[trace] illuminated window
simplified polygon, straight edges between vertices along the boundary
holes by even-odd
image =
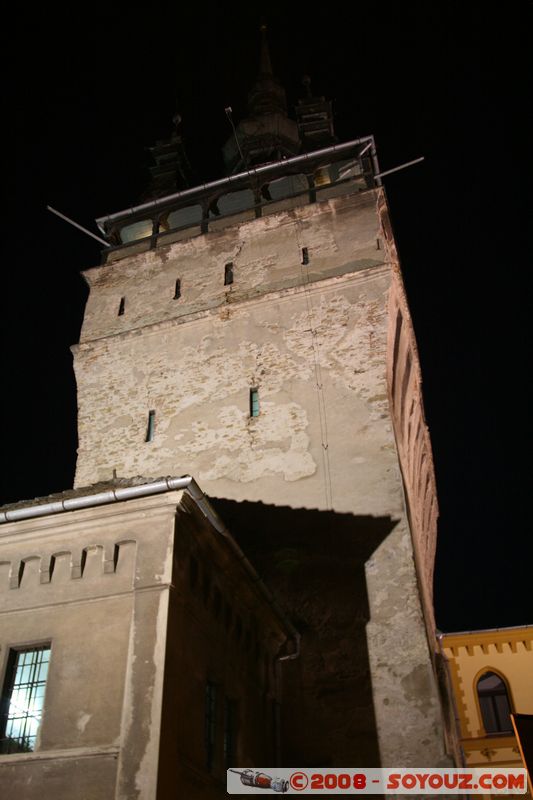
[[[477,691],[485,733],[512,733],[512,725],[510,717],[511,709],[507,689],[505,683],[496,673],[488,671],[479,678],[477,685]]]
[[[250,409],[250,417],[258,417],[260,409],[259,406],[259,392],[258,388],[251,388],[250,391],[249,401]]]
[[[0,753],[30,752],[35,749],[36,740],[42,717],[45,691],[50,655],[50,644],[28,649],[14,649],[10,651],[2,701],[0,736]]]

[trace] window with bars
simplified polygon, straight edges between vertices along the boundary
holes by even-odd
[[[0,753],[30,752],[35,749],[36,740],[42,717],[45,691],[50,657],[50,643],[38,647],[10,650],[2,698],[0,725]]]

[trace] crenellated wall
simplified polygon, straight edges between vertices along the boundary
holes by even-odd
[[[227,543],[188,496],[174,491],[118,503],[3,524],[0,529],[0,678],[5,682],[10,650],[46,644],[51,648],[43,715],[34,751],[0,755],[0,795],[41,800],[43,783],[57,800],[72,800],[74,795],[89,800],[154,800],[173,797],[177,780],[190,800],[213,800],[221,796],[224,776],[224,703],[230,698],[238,715],[238,756],[241,762],[274,762],[274,709],[280,698],[275,675],[275,657],[287,646],[288,632]],[[216,686],[216,736],[211,771],[205,771],[205,693],[208,680]]]
[[[171,576],[171,552],[175,507],[154,498],[144,502],[122,503],[114,507],[92,508],[4,524],[0,529],[0,670],[4,680],[10,650],[47,643],[51,649],[42,720],[34,752],[0,755],[0,788],[26,798],[41,797],[43,780],[53,787],[55,798],[71,798],[72,780],[90,800],[108,800],[115,795],[115,786],[120,775],[121,747],[127,739],[128,689],[141,680],[148,695],[142,714],[149,719],[154,710],[150,694],[163,668],[164,640],[157,646],[154,619],[164,612]],[[157,761],[157,744],[148,726],[141,725],[136,732],[146,749],[147,758]],[[146,629],[143,642],[135,642],[135,629]],[[145,520],[148,508],[153,516],[150,528],[146,529]],[[135,676],[131,673],[132,659],[139,660]]]

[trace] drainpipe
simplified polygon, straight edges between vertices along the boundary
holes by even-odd
[[[275,661],[274,673],[275,675],[275,708],[274,719],[275,759],[275,766],[278,767],[282,766],[281,759],[282,746],[281,729],[281,681],[282,675],[281,662],[297,659],[300,655],[300,647],[301,635],[295,631],[294,641],[295,643],[295,648],[293,653],[286,655],[277,657]]]
[[[453,688],[453,684],[450,672],[450,666],[444,652],[442,641],[443,635],[442,633],[437,633],[437,639],[439,651],[443,662],[445,666],[448,688],[448,692],[450,697],[453,710],[455,730],[457,738],[458,749],[462,767],[466,767],[466,761],[464,751],[461,742],[461,729],[457,704]]]

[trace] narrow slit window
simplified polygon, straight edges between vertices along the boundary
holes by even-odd
[[[146,433],[145,442],[149,442],[153,441],[155,434],[155,410],[150,410],[148,416],[147,428]]]
[[[257,387],[255,387],[250,389],[249,401],[250,407],[250,417],[258,417],[260,412],[259,399],[259,391]]]
[[[309,255],[308,248],[303,246],[302,251],[302,265],[308,265],[309,263]]]
[[[118,317],[124,315],[125,311],[125,297],[121,297],[119,305],[118,313]]]
[[[233,266],[233,262],[230,262],[225,265],[224,280],[224,284],[225,286],[233,284],[234,279]]]
[[[44,699],[50,656],[50,645],[46,644],[32,649],[11,650],[8,659],[8,666],[3,694],[4,707],[0,724],[0,753],[4,754],[34,751],[43,713]]]
[[[175,288],[174,299],[179,299],[181,296],[181,280],[177,279],[175,283]]]

